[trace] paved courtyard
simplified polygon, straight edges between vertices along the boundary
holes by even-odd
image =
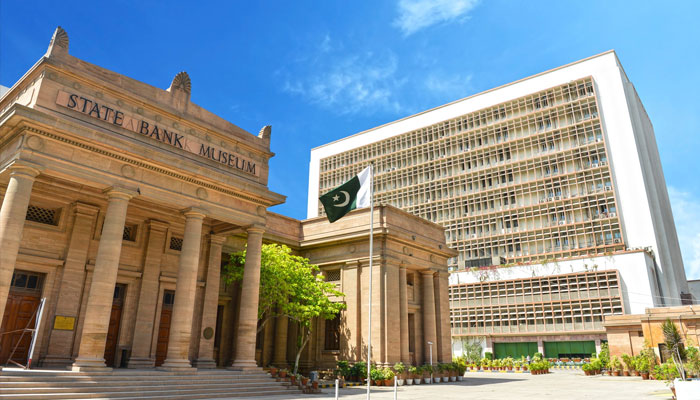
[[[671,392],[662,381],[643,381],[638,377],[585,376],[580,371],[557,371],[546,375],[533,376],[529,374],[521,374],[469,373],[463,382],[447,383],[432,385],[423,385],[399,388],[397,398],[401,400],[428,399],[438,400],[465,399],[491,400],[542,399],[581,400],[587,399],[642,400],[652,399],[657,400],[671,399]],[[354,387],[340,390],[339,398],[356,400],[365,399],[366,387]],[[274,399],[292,398],[297,399],[334,399],[334,389],[323,389],[323,395],[304,395],[284,397],[274,397]],[[393,400],[393,388],[372,388],[372,399]]]

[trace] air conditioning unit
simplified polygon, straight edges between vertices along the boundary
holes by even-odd
[[[621,239],[617,238],[616,238],[612,241],[615,243],[621,243]]]
[[[616,217],[616,212],[613,212],[609,213],[609,216],[612,217]]]
[[[565,225],[566,223],[566,221],[565,220],[562,220],[558,221],[558,224],[561,225]]]
[[[612,189],[612,187],[610,186],[606,186],[605,189],[605,191],[611,191]]]
[[[561,200],[561,196],[556,196],[555,195],[554,200]]]
[[[601,160],[600,165],[603,166],[607,165],[607,161],[602,161]]]
[[[471,234],[471,236],[469,236],[473,239],[477,238],[477,235],[475,234]]]

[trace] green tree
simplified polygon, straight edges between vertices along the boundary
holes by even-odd
[[[668,317],[662,325],[662,330],[667,350],[671,355],[673,361],[682,380],[686,380],[685,371],[683,363],[683,359],[685,356],[685,352],[683,346],[683,340],[675,324]]]
[[[335,288],[335,284],[327,282],[317,266],[309,263],[308,258],[292,255],[289,247],[276,244],[263,244],[261,254],[260,285],[258,309],[258,318],[262,321],[258,326],[259,333],[271,318],[285,316],[299,324],[300,330],[297,339],[297,351],[295,360],[294,373],[297,374],[300,355],[311,337],[312,323],[315,318],[332,319],[346,307],[344,303],[331,301],[330,296],[343,298],[344,294]],[[224,269],[224,276],[227,283],[242,281],[243,276],[246,253],[245,251],[232,254]]]

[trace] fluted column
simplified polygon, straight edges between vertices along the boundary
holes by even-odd
[[[275,326],[275,337],[273,361],[273,365],[284,368],[287,367],[287,348],[288,326],[288,318],[285,316],[278,316]]]
[[[0,210],[0,319],[3,316],[17,257],[30,198],[32,187],[36,177],[40,172],[40,166],[17,162],[10,167],[10,177]]]
[[[221,264],[222,246],[225,240],[225,236],[211,235],[209,239],[209,252],[206,283],[202,314],[202,320],[200,336],[199,353],[196,362],[196,368],[216,368],[216,363],[214,359],[214,342],[219,294]]]
[[[452,349],[450,324],[450,320],[449,283],[449,273],[446,271],[439,271],[434,278],[434,283],[436,302],[436,308],[437,334],[439,345],[439,361],[445,363],[451,362],[452,358]]]
[[[411,363],[409,352],[409,339],[408,316],[407,282],[407,271],[405,266],[400,266],[399,275],[399,291],[400,313],[400,358],[403,363],[407,365]]]
[[[438,349],[437,336],[434,285],[433,278],[434,272],[430,270],[421,271],[422,277],[421,288],[423,300],[421,309],[423,317],[423,331],[424,341],[423,346],[426,363],[430,361],[430,347],[427,342],[432,342],[433,356],[433,363],[437,362]]]
[[[73,317],[77,321],[79,317],[81,301],[85,282],[85,267],[87,260],[96,217],[99,211],[99,207],[77,202],[73,206],[74,217],[69,244],[64,263],[60,286],[57,297],[55,316]],[[72,364],[73,345],[75,341],[76,329],[69,330],[51,329],[47,353],[42,362],[42,366],[63,367]]]
[[[159,299],[159,282],[161,267],[161,261],[166,240],[168,224],[155,220],[148,220],[149,231],[143,266],[139,299],[137,307],[136,319],[132,349],[127,368],[145,368],[154,367],[155,359],[152,355],[153,332],[156,325],[155,317]]]
[[[183,242],[180,257],[172,315],[166,359],[160,369],[173,370],[188,369],[192,368],[189,358],[189,348],[191,341],[193,313],[194,309],[201,240],[202,226],[205,214],[198,209],[189,209],[184,213],[186,218]]]
[[[136,194],[132,191],[120,188],[112,188],[105,191],[109,199],[104,221],[87,302],[82,332],[79,346],[78,355],[72,367],[76,371],[84,371],[106,369],[104,354],[113,300],[113,295],[118,272],[126,214],[129,200]]]
[[[264,229],[260,227],[254,226],[247,229],[248,236],[243,278],[241,286],[241,298],[239,312],[238,334],[236,340],[235,357],[231,367],[234,369],[245,369],[256,368],[255,352],[258,312],[262,238],[263,237]]]

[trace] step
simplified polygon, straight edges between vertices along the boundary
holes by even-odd
[[[296,390],[293,391],[287,388],[272,388],[268,386],[255,386],[249,387],[234,388],[235,390],[200,388],[179,390],[131,391],[127,392],[123,391],[88,392],[38,393],[0,394],[0,399],[9,400],[28,400],[35,399],[48,400],[71,399],[85,399],[108,398],[113,399],[117,398],[121,399],[126,398],[148,398],[152,397],[169,398],[180,398],[197,399],[231,397],[240,397],[279,394],[301,393]]]
[[[183,377],[179,379],[172,379],[146,378],[134,379],[130,378],[108,379],[43,379],[39,380],[31,379],[20,379],[9,381],[0,381],[0,387],[36,385],[87,386],[99,383],[113,385],[129,385],[141,383],[153,383],[157,382],[165,385],[176,383],[235,383],[240,384],[260,382],[274,382],[273,378],[265,377],[242,377],[214,379],[210,377],[204,377],[200,378],[194,377]]]
[[[78,388],[83,387],[108,386],[115,386],[156,385],[162,386],[183,385],[232,385],[261,384],[284,384],[284,382],[276,382],[269,379],[220,380],[214,380],[204,379],[200,380],[192,379],[185,379],[176,381],[161,381],[157,380],[135,381],[126,380],[120,381],[83,381],[69,382],[43,381],[39,382],[33,381],[22,381],[0,384],[0,391],[6,388],[50,387],[74,387]]]
[[[35,383],[26,386],[0,387],[0,394],[43,393],[86,392],[103,392],[124,391],[128,392],[139,391],[154,391],[167,389],[171,390],[196,389],[204,387],[207,388],[227,390],[238,390],[239,388],[256,387],[279,387],[284,388],[289,386],[281,382],[268,382],[261,381],[257,382],[252,382],[235,384],[225,383],[201,383],[159,384],[150,382],[142,385],[134,385],[126,384],[117,386],[98,383],[89,385],[77,386],[68,386],[46,385],[37,386]]]
[[[0,382],[4,383],[21,382],[76,382],[83,381],[87,382],[94,381],[99,381],[103,382],[112,381],[149,381],[153,380],[168,381],[178,381],[184,379],[217,380],[226,380],[233,381],[237,380],[258,379],[268,380],[273,379],[267,374],[251,374],[241,375],[229,373],[229,374],[183,375],[131,375],[117,374],[100,376],[88,375],[73,375],[69,376],[36,374],[16,375],[9,376],[5,375],[0,375]]]

